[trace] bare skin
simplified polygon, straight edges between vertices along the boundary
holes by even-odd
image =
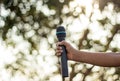
[[[107,53],[103,52],[105,53],[101,52],[86,52],[77,50],[71,46],[68,42],[64,41],[60,42],[57,43],[56,55],[59,56],[60,56],[62,52],[62,48],[58,45],[64,45],[65,46],[67,51],[67,55],[68,59],[74,61],[87,63],[100,66],[107,67],[119,67],[120,65],[120,53],[112,53],[114,52]]]

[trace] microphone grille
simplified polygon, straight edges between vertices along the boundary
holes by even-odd
[[[65,28],[63,26],[59,26],[58,28],[57,26],[57,30],[56,33],[57,37],[66,37],[66,35]]]

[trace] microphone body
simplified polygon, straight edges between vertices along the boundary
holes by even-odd
[[[61,46],[63,51],[61,55],[61,67],[62,77],[68,77],[68,67],[67,58],[67,54],[66,47],[62,45]],[[63,26],[59,26],[57,29],[56,36],[57,34],[58,41],[60,41],[60,42],[64,40],[65,40],[66,34],[65,30]]]

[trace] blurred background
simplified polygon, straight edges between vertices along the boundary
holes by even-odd
[[[57,40],[56,35],[56,30],[57,26],[61,25],[65,27],[67,34],[66,41],[70,42],[76,49],[85,51],[96,52],[120,52],[120,0],[0,0],[0,81],[62,81],[60,71],[60,67],[58,59],[55,55],[56,44]],[[104,67],[96,66],[84,63],[69,61],[69,76],[66,81],[120,81],[120,67]]]

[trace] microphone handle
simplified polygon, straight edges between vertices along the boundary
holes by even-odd
[[[66,47],[62,45],[63,46],[61,46],[63,51],[61,55],[61,61],[62,71],[61,69],[62,73],[62,77],[68,77],[68,67],[67,58],[67,54]]]

